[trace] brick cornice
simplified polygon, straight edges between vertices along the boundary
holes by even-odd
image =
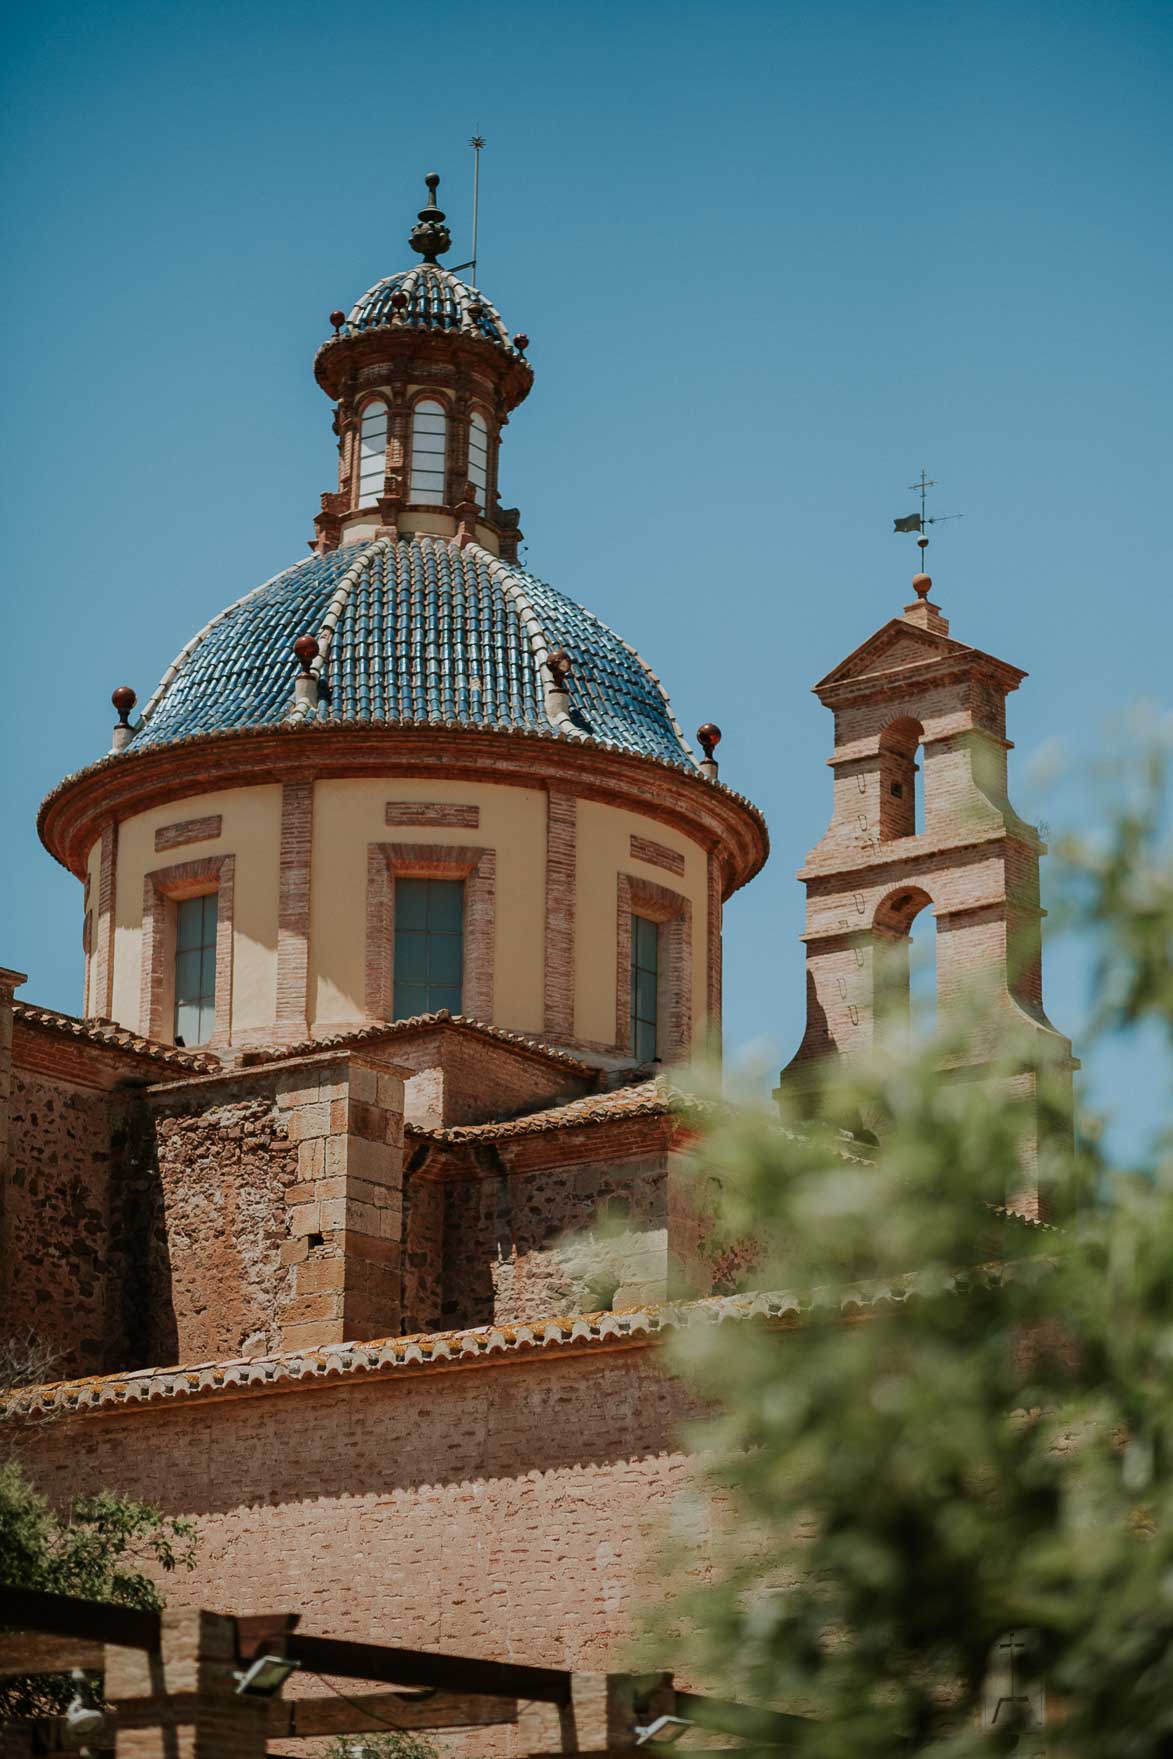
[[[707,850],[720,848],[726,898],[761,870],[769,851],[768,831],[760,811],[735,791],[670,763],[628,753],[598,742],[522,730],[494,731],[451,724],[361,724],[262,727],[200,736],[107,758],[64,780],[42,803],[37,826],[46,849],[81,879],[88,853],[104,822],[119,821],[153,807],[216,791],[256,784],[366,776],[494,783],[528,788],[553,786],[635,812],[674,828]]]

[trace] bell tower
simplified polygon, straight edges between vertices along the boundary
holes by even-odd
[[[881,1031],[909,1022],[909,933],[916,920],[935,933],[938,1025],[966,1020],[966,1051],[951,1073],[977,1075],[1012,1029],[1065,1070],[1073,1068],[1070,1043],[1046,1019],[1042,991],[1039,859],[1046,852],[1037,830],[1017,815],[1007,794],[1006,698],[1027,676],[1022,670],[950,636],[948,621],[929,597],[932,581],[924,573],[914,576],[915,599],[813,687],[835,718],[833,812],[830,824],[798,875],[806,888],[807,1022],[800,1048],[781,1079],[798,1083],[814,1060],[830,1055],[851,1056],[870,1047]],[[1028,1067],[1014,1084],[1023,1097],[1037,1098],[1037,1077]]]

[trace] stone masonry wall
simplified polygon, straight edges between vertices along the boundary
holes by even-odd
[[[286,1193],[298,1180],[298,1149],[289,1136],[290,1111],[279,1106],[276,1080],[258,1081],[253,1078],[167,1095],[156,1102],[158,1197],[152,1233],[152,1292],[149,1360],[165,1363],[262,1353],[280,1346],[280,1313],[292,1296],[292,1271],[282,1253],[288,1234]]]
[[[108,1306],[111,1294],[108,1276],[112,1156],[111,1094],[16,1069],[11,1076],[9,1160],[0,1201],[0,1333],[8,1337],[30,1331],[58,1355],[53,1374],[60,1377],[102,1371],[108,1362]]]
[[[405,1330],[448,1329],[494,1322],[505,1323],[663,1300],[668,1288],[666,1154],[660,1149],[613,1159],[592,1158],[588,1149],[569,1161],[517,1171],[488,1146],[448,1164],[447,1176],[418,1176],[409,1180]]]
[[[399,1330],[403,1082],[396,1068],[369,1056],[342,1052],[315,1055],[229,1075],[203,1077],[151,1090],[158,1147],[156,1212],[152,1231],[151,1336],[156,1362],[194,1362],[394,1333]]]

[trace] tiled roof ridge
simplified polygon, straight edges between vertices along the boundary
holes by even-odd
[[[633,1118],[691,1114],[707,1115],[717,1109],[715,1103],[690,1095],[661,1076],[602,1094],[588,1094],[509,1119],[480,1123],[434,1127],[408,1124],[405,1132],[417,1139],[452,1145],[500,1140]]]
[[[311,664],[310,671],[315,680],[320,678],[328,657],[335,630],[345,611],[354,588],[362,577],[368,572],[376,556],[388,553],[393,548],[392,539],[381,538],[354,546],[360,552],[338,582],[322,619],[321,627],[317,633],[318,652]],[[290,724],[305,721],[309,712],[309,702],[295,701],[285,717]]]
[[[529,1036],[443,1009],[401,1020],[377,1022],[338,1033],[300,1041],[291,1045],[248,1047],[246,1066],[258,1066],[296,1056],[301,1056],[389,1037],[399,1037],[437,1028],[450,1028],[488,1038],[549,1061],[570,1071],[587,1075],[599,1074],[597,1067]]]
[[[33,1027],[57,1032],[75,1039],[201,1073],[213,1073],[221,1068],[221,1060],[212,1053],[184,1049],[147,1038],[104,1017],[82,1018],[26,1001],[13,1000],[13,1019]]]
[[[754,1321],[793,1326],[814,1314],[837,1312],[848,1322],[869,1312],[894,1309],[912,1300],[945,1292],[964,1294],[971,1286],[995,1287],[1010,1271],[992,1262],[942,1276],[915,1273],[872,1284],[859,1283],[839,1290],[818,1288],[804,1292],[767,1291],[643,1305],[639,1308],[485,1325],[464,1330],[348,1342],[257,1357],[141,1369],[17,1389],[0,1396],[0,1420],[37,1420],[52,1415],[87,1414],[201,1396],[249,1396],[308,1381],[329,1384],[362,1377],[476,1366],[480,1364],[652,1344],[666,1332],[694,1326]]]
[[[499,580],[503,590],[514,606],[521,626],[526,635],[534,662],[540,696],[549,723],[560,735],[580,738],[584,736],[567,712],[551,718],[546,700],[543,670],[552,648],[549,637],[525,589],[526,573],[474,543],[469,546],[482,560],[490,576]]]
[[[635,647],[588,607],[574,601],[583,613],[589,616],[630,654],[655,689],[662,702],[666,716],[676,735],[678,741],[690,761],[685,767],[696,767],[695,756],[676,716],[666,689],[659,677]],[[516,578],[523,583],[531,581],[549,588],[548,584],[518,564],[511,564],[512,571]],[[581,738],[588,737],[571,722],[575,735]]]

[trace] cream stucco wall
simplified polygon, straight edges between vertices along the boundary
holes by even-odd
[[[680,833],[634,813],[593,801],[579,800],[577,811],[576,983],[575,1036],[588,1043],[613,1044],[616,1024],[616,934],[618,874],[628,872],[688,897],[692,907],[692,991],[694,1036],[704,1024],[706,998],[707,896],[707,857],[704,851]],[[630,855],[632,835],[655,841],[683,855],[685,866],[683,877]]]
[[[230,854],[235,856],[233,974],[231,1026],[233,1035],[270,1027],[275,1017],[279,855],[282,790],[278,785],[254,786],[196,796],[139,814],[121,823],[118,839],[112,1016],[122,1024],[146,1032],[149,1024],[140,1018],[141,951],[144,877],[149,872],[183,862]],[[158,853],[154,848],[155,830],[178,821],[216,815],[222,817],[222,835]]]
[[[370,843],[415,843],[474,846],[496,850],[496,928],[494,966],[494,1022],[528,1034],[542,1032],[545,904],[546,792],[484,783],[395,780],[319,781],[315,789],[312,875],[310,998],[315,1030],[364,1018],[367,851]],[[384,817],[388,801],[476,805],[480,816],[479,828],[387,826]]]
[[[496,916],[493,1023],[535,1036],[544,1033],[547,799],[545,790],[468,781],[380,779],[320,780],[314,787],[308,1004],[309,1030],[320,1034],[365,1020],[368,848],[371,843],[470,845],[496,851]],[[149,810],[122,823],[118,837],[112,1013],[119,1022],[144,1032],[149,1026],[140,1016],[143,887],[148,871],[228,853],[236,857],[231,1030],[235,1042],[262,1041],[275,1026],[282,789],[274,783],[205,794]],[[694,1034],[705,1026],[707,951],[707,859],[704,849],[654,819],[594,801],[579,800],[577,818],[574,1039],[585,1046],[613,1046],[616,1026],[616,925],[618,876],[626,871],[688,897],[692,908],[692,1010]],[[480,814],[477,828],[386,825],[388,802],[475,806]],[[216,814],[222,819],[221,836],[156,853],[155,832],[163,826]],[[631,855],[631,836],[645,837],[678,853],[685,863],[682,876]],[[91,909],[96,911],[100,851],[96,845],[90,856]]]

